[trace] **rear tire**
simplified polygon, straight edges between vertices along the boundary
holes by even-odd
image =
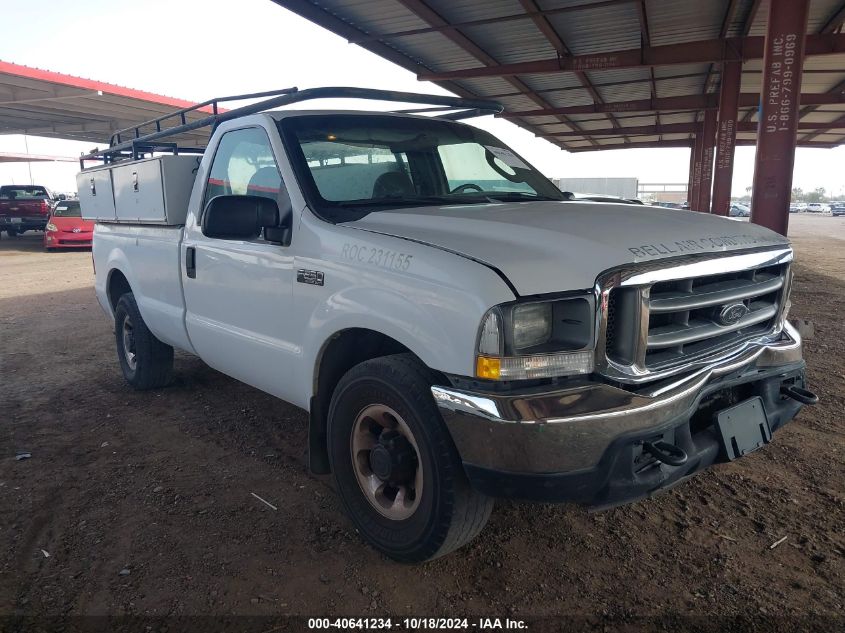
[[[368,360],[354,367],[341,379],[332,395],[328,416],[329,455],[336,486],[345,509],[365,540],[389,557],[402,562],[421,562],[442,556],[460,547],[475,537],[487,523],[494,501],[472,489],[465,475],[460,458],[431,395],[429,371],[409,353]],[[392,464],[385,475],[385,460]],[[409,458],[414,466],[408,471]]]
[[[118,359],[125,378],[130,385],[137,390],[147,390],[166,386],[171,381],[173,364],[173,348],[159,341],[150,331],[143,320],[132,293],[126,293],[119,298],[115,311],[115,335]]]

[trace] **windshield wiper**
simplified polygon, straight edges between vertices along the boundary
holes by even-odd
[[[561,201],[561,199],[522,192],[481,192],[473,195],[462,194],[456,195],[428,196],[407,196],[383,198],[363,199],[336,202],[340,206],[353,208],[362,207],[381,207],[423,205],[470,205],[508,202],[517,201]]]
[[[363,199],[348,201],[339,201],[338,204],[342,206],[355,207],[409,205],[421,204],[422,205],[450,205],[467,203],[472,204],[477,204],[489,202],[486,198],[474,198],[468,199],[445,196],[404,196],[399,197]]]
[[[522,192],[494,192],[485,194],[488,200],[496,202],[517,201],[561,201],[564,199]]]

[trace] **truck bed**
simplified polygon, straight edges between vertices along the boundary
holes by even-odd
[[[98,223],[95,228],[93,255],[96,271],[108,271],[114,268],[124,270],[131,279],[136,301],[146,324],[157,338],[175,347],[193,352],[185,327],[185,309],[180,262],[180,250],[183,232],[182,227]],[[95,285],[98,300],[111,314],[117,297],[108,298],[109,279],[105,272],[97,275]]]

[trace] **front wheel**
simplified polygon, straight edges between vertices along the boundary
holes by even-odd
[[[425,367],[408,353],[369,360],[354,367],[342,378],[333,394],[329,411],[329,453],[336,486],[345,509],[363,537],[384,554],[403,562],[419,562],[439,557],[459,548],[477,535],[487,523],[494,501],[472,489],[464,474],[460,458],[430,393],[430,382]]]
[[[148,328],[143,320],[132,293],[126,293],[121,296],[115,309],[115,335],[118,358],[125,378],[130,385],[139,391],[166,386],[171,380],[173,363],[173,348],[157,339]]]

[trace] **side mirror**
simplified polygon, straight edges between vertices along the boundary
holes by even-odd
[[[201,225],[202,233],[208,237],[223,239],[248,240],[257,238],[265,227],[278,227],[280,218],[278,205],[276,201],[267,197],[247,195],[223,195],[212,198],[207,204],[203,213]]]

